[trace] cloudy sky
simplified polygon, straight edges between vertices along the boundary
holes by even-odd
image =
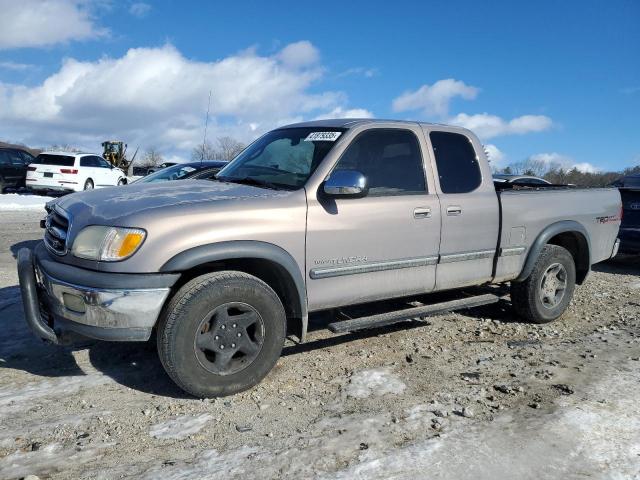
[[[115,137],[143,150],[154,145],[168,157],[188,158],[192,148],[202,140],[209,90],[212,94],[209,138],[228,134],[247,142],[264,131],[284,123],[323,117],[370,117],[411,119],[458,124],[473,129],[487,146],[494,164],[502,166],[531,157],[584,169],[620,169],[640,162],[640,2],[634,0],[510,2],[443,1],[345,2],[211,2],[83,0],[0,0],[0,139],[40,146],[70,144],[97,152],[101,141]]]

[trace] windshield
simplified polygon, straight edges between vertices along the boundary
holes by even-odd
[[[179,164],[169,167],[167,167],[144,177],[133,183],[141,182],[139,183],[155,182],[168,181],[180,179],[197,169],[192,166]]]
[[[305,127],[274,130],[260,138],[248,147],[230,164],[217,175],[218,180],[267,186],[271,188],[294,190],[302,187],[331,149],[345,129],[318,127],[313,128]]]

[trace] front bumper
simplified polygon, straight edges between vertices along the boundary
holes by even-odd
[[[75,334],[96,339],[114,341],[147,341],[150,335],[172,286],[180,276],[175,274],[119,274],[95,272],[55,262],[41,244],[32,252],[25,248],[18,252],[18,271],[26,321],[33,332],[40,338],[55,343],[66,343],[66,338]]]

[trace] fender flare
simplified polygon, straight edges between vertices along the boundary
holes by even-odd
[[[296,261],[287,251],[276,245],[266,242],[246,240],[229,241],[203,245],[186,250],[176,255],[170,259],[160,268],[160,272],[182,272],[207,263],[226,260],[249,259],[257,259],[269,261],[285,271],[293,282],[298,299],[292,307],[295,314],[301,321],[301,343],[305,340],[308,324],[308,314],[306,288],[304,278]]]
[[[590,270],[591,260],[591,251],[590,238],[587,231],[583,225],[573,220],[564,220],[551,224],[542,230],[529,249],[526,261],[520,274],[514,281],[516,282],[523,281],[530,275],[539,256],[543,248],[551,238],[561,233],[571,232],[580,234],[585,240],[587,248],[588,262],[588,267]]]

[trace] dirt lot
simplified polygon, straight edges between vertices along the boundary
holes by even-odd
[[[585,286],[579,287],[569,312],[557,323],[541,326],[520,323],[507,303],[435,317],[426,324],[388,328],[357,335],[334,336],[322,331],[313,332],[307,345],[288,345],[275,370],[255,389],[233,397],[204,401],[189,398],[174,386],[163,371],[152,344],[111,344],[97,342],[71,348],[50,347],[33,338],[24,325],[14,261],[18,247],[31,246],[40,238],[39,213],[1,211],[0,216],[0,367],[0,479],[22,478],[30,474],[44,478],[69,479],[338,478],[350,479],[479,478],[640,478],[640,259],[624,258],[597,266]]]

